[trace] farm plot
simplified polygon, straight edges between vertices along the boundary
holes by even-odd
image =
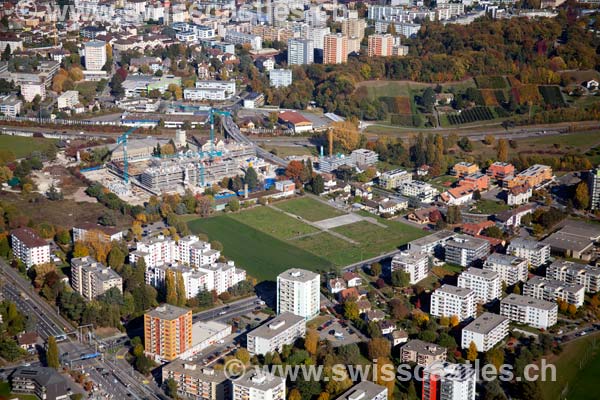
[[[491,120],[495,118],[491,110],[487,107],[475,107],[467,110],[464,110],[460,113],[448,115],[448,120],[451,125],[455,125],[471,123],[473,122]]]
[[[508,84],[506,80],[503,76],[482,76],[475,78],[478,88],[483,89],[504,89],[508,87]]]
[[[381,97],[380,100],[386,104],[388,108],[388,112],[395,114],[412,114],[410,98],[407,96],[397,96],[395,97]]]
[[[496,94],[496,90],[490,89],[481,89],[480,92],[483,99],[483,102],[485,106],[494,107],[499,105]]]
[[[539,86],[538,89],[543,98],[545,103],[550,106],[555,108],[564,107],[566,106],[562,95],[558,86]]]

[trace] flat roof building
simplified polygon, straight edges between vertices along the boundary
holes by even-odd
[[[461,347],[465,349],[469,348],[471,342],[475,343],[476,347],[479,352],[486,352],[491,349],[508,335],[509,319],[501,315],[486,312],[464,327],[461,334]]]
[[[528,296],[511,294],[501,300],[500,314],[515,322],[524,324],[541,329],[546,329],[556,324],[558,313],[558,306],[556,302],[550,302],[533,298]]]
[[[291,345],[299,338],[303,338],[306,333],[306,322],[304,318],[288,312],[284,312],[262,325],[247,334],[247,348],[251,355],[264,355],[271,352],[280,352],[284,345]]]

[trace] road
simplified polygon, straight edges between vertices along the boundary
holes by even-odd
[[[75,328],[35,292],[28,281],[2,259],[0,259],[0,272],[4,284],[2,288],[3,292],[10,299],[17,297],[21,299],[15,302],[20,311],[36,320],[38,334],[45,339],[49,336],[68,334],[67,340],[59,342],[59,350],[64,359],[71,360],[82,355],[96,352],[96,347],[88,343],[82,343],[75,336]],[[103,358],[99,358],[79,361],[74,361],[71,366],[74,369],[78,368],[88,374],[90,379],[96,384],[100,392],[113,399],[122,399],[130,397],[138,399],[155,399],[160,400],[167,398],[156,388],[149,389],[143,382],[145,378],[141,375],[131,371],[131,367],[127,368]],[[100,371],[110,371],[115,377],[111,380]]]
[[[194,322],[212,320],[222,322],[227,321],[233,318],[239,317],[253,310],[258,306],[257,301],[259,300],[257,296],[254,296],[245,298],[228,304],[194,314],[192,318]]]

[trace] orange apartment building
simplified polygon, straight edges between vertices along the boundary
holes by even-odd
[[[451,172],[456,177],[460,178],[480,172],[480,168],[477,164],[468,162],[460,162],[455,164]]]
[[[348,37],[340,33],[335,34],[329,34],[324,36],[323,64],[338,64],[347,62],[348,52]]]
[[[390,34],[373,34],[368,37],[368,56],[371,57],[377,56],[380,57],[391,56],[393,51],[394,37]]]
[[[515,172],[515,169],[513,165],[509,163],[501,162],[497,161],[489,166],[486,172],[489,177],[494,180],[500,181],[504,181],[506,178],[513,177]]]
[[[519,173],[512,179],[510,179],[504,182],[506,187],[510,189],[513,187],[522,185],[526,183],[531,187],[534,188],[549,180],[553,179],[553,172],[551,167],[549,166],[538,164],[536,164]]]
[[[192,311],[188,309],[178,307],[167,304],[164,304],[144,314],[144,336],[145,352],[158,360],[172,361],[192,346]]]
[[[478,190],[480,191],[489,189],[490,180],[489,176],[480,172],[476,172],[478,173],[471,174],[464,177],[458,182],[458,186],[469,186],[473,188],[473,190]]]

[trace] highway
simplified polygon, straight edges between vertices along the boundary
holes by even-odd
[[[2,291],[8,299],[14,301],[21,312],[35,319],[38,333],[42,338],[47,339],[47,337],[68,334],[68,338],[59,344],[59,350],[64,359],[71,360],[82,355],[96,352],[96,347],[80,342],[75,338],[73,326],[61,316],[33,290],[28,281],[2,259],[0,259],[0,273],[3,277],[3,283]],[[138,373],[133,374],[131,369],[101,357],[99,358],[72,362],[71,368],[78,368],[88,374],[90,379],[97,385],[97,389],[105,398],[120,399],[131,397],[137,399],[154,399],[161,400],[167,398],[155,388],[150,389],[143,383],[144,377]],[[110,371],[115,377],[111,380],[100,371]]]

